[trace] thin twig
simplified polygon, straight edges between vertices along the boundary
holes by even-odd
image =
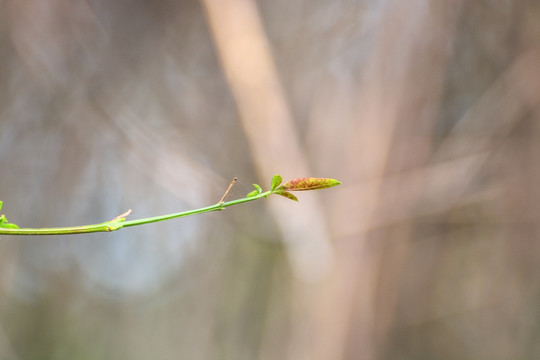
[[[129,209],[128,210],[121,214],[117,216],[112,219],[111,220],[111,221],[115,221],[121,219],[119,218],[123,218],[131,214],[133,210]]]
[[[236,181],[238,180],[236,176],[231,182],[228,187],[227,189],[218,203],[222,204],[224,201],[227,195]]]

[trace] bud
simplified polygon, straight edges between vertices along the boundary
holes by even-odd
[[[305,177],[303,178],[297,178],[286,182],[278,189],[289,191],[296,191],[315,190],[328,188],[342,184],[337,180],[329,178],[313,178]]]

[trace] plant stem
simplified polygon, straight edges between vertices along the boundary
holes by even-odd
[[[16,224],[9,223],[4,215],[0,215],[0,235],[62,235],[114,231],[126,227],[135,226],[178,218],[208,212],[219,211],[231,206],[243,203],[254,201],[272,194],[280,195],[292,200],[299,201],[295,196],[288,191],[294,191],[324,189],[341,184],[338,180],[327,178],[299,178],[288,181],[281,185],[282,179],[280,175],[274,175],[271,184],[271,190],[263,192],[259,185],[253,184],[255,190],[243,198],[225,202],[224,201],[231,188],[238,179],[234,178],[218,203],[213,205],[197,209],[176,213],[134,220],[126,221],[125,217],[131,213],[131,209],[115,217],[111,220],[97,224],[67,227],[43,228],[18,228]],[[2,207],[2,201],[0,201],[0,210]]]
[[[0,227],[0,234],[9,235],[63,235],[87,233],[100,232],[108,232],[118,230],[124,227],[136,226],[193,215],[222,210],[231,206],[256,200],[272,194],[272,191],[267,191],[253,196],[234,200],[226,202],[219,202],[213,205],[197,209],[176,213],[134,220],[127,221],[123,218],[115,219],[101,223],[89,225],[66,227],[44,228],[6,228]]]

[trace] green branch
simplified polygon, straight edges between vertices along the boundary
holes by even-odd
[[[219,202],[213,205],[188,211],[134,220],[126,221],[126,216],[130,214],[131,209],[109,221],[96,224],[67,227],[41,228],[20,228],[16,225],[7,221],[5,215],[0,215],[0,234],[9,235],[60,235],[115,231],[125,227],[135,226],[163,221],[187,216],[222,210],[231,206],[266,198],[270,195],[274,194],[283,196],[293,200],[298,201],[296,197],[290,191],[323,189],[341,184],[337,180],[325,178],[301,178],[288,181],[280,186],[281,182],[281,176],[276,175],[272,178],[271,189],[264,193],[259,185],[253,184],[255,190],[248,194],[246,197],[226,202],[223,201],[236,180],[233,180]],[[3,203],[0,200],[0,211]]]

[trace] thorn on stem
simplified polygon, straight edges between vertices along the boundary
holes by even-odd
[[[133,212],[131,211],[133,210],[129,209],[128,210],[121,214],[117,216],[110,220],[111,221],[116,221],[127,216]]]
[[[236,181],[238,180],[236,176],[231,182],[228,187],[227,189],[218,203],[223,203],[227,195]]]

